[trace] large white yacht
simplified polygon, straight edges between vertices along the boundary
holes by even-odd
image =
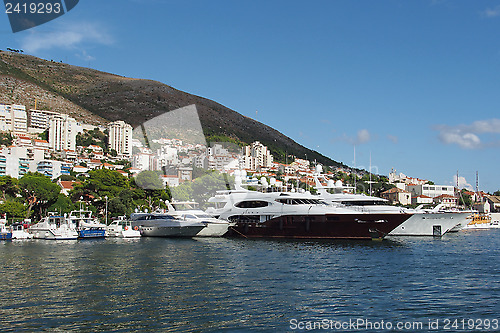
[[[215,216],[235,223],[234,227],[229,229],[228,236],[234,236],[264,238],[334,239],[381,239],[396,227],[409,218],[411,214],[404,213],[394,214],[359,212],[348,208],[332,206],[307,192],[269,192],[252,191],[244,189],[237,184],[237,190],[219,191],[207,201],[213,205],[206,212]]]
[[[201,229],[196,235],[196,237],[221,237],[227,233],[228,229],[234,223],[231,223],[226,220],[218,219],[198,208],[198,203],[191,201],[173,201],[167,203],[168,213],[176,217],[186,221],[196,221],[205,225],[205,228]]]
[[[344,192],[348,187],[343,186],[341,182],[336,183],[321,174],[321,168],[317,168],[315,174],[316,188],[320,197],[329,203],[336,204],[341,204],[347,207],[363,212],[381,213],[383,212],[397,214],[404,213],[413,214],[410,218],[403,223],[392,230],[389,234],[391,236],[441,236],[455,228],[466,224],[466,219],[470,212],[453,211],[445,209],[444,205],[439,205],[432,209],[424,209],[420,207],[416,209],[409,209],[390,205],[388,201],[384,199],[365,195],[348,193]],[[325,186],[321,180],[327,181]]]
[[[29,232],[32,234],[35,239],[64,240],[77,239],[78,237],[78,233],[74,225],[64,216],[59,216],[54,213],[49,213],[49,215],[45,217],[39,222],[33,225],[29,228]]]

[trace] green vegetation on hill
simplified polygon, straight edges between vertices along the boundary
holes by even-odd
[[[258,141],[267,146],[277,161],[284,162],[286,154],[317,161],[324,165],[335,166],[342,165],[319,153],[301,145],[272,128],[257,121],[242,115],[214,101],[187,93],[157,81],[127,78],[86,68],[48,61],[31,56],[6,52],[0,52],[0,80],[8,78],[24,81],[37,86],[42,92],[46,91],[58,95],[72,107],[76,107],[88,114],[92,113],[96,119],[106,119],[110,121],[123,120],[135,127],[166,112],[190,105],[195,105],[206,137],[209,142],[222,140],[240,145],[247,144]],[[9,97],[9,93],[0,89],[0,99]],[[34,100],[37,96],[23,96],[28,100]]]

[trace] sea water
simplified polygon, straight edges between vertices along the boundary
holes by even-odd
[[[401,237],[377,241],[283,241],[216,238],[192,239],[144,238],[132,240],[120,239],[61,241],[32,240],[0,242],[1,282],[0,318],[2,331],[155,332],[243,332],[256,330],[273,332],[340,331],[405,331],[409,332],[500,331],[500,229],[456,232],[440,238],[416,237]]]

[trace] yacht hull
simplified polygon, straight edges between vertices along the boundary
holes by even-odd
[[[64,230],[41,229],[34,229],[29,231],[33,234],[33,239],[61,240],[75,240],[78,238],[78,234],[76,231]]]
[[[177,226],[140,226],[141,235],[148,237],[193,237],[197,235],[204,227],[203,225],[197,225],[195,226],[181,226],[183,227]]]
[[[196,234],[196,237],[221,237],[225,235],[228,231],[230,223],[216,223],[208,222],[210,223],[206,223],[206,227],[204,228]]]
[[[236,224],[229,228],[228,236],[252,238],[280,238],[303,239],[363,239],[367,240],[378,239],[382,239],[390,232],[409,218],[411,214],[327,214],[323,215],[284,215],[270,219],[264,222],[251,222],[245,221],[231,220]]]
[[[458,225],[462,225],[466,222],[466,218],[471,214],[466,212],[462,213],[458,212],[446,212],[442,213],[438,212],[439,213],[417,213],[389,233],[390,236],[434,236],[441,237],[446,233],[451,231]]]

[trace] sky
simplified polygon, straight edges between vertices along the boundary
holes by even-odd
[[[378,174],[387,175],[393,169],[408,176],[430,180],[439,185],[456,185],[458,171],[460,187],[476,188],[476,171],[479,176],[479,189],[491,193],[500,189],[500,1],[434,0],[408,1],[374,0],[245,0],[81,0],[78,5],[61,17],[32,29],[13,34],[6,13],[0,13],[0,49],[15,48],[35,56],[130,77],[156,80],[187,92],[211,99],[274,128],[301,144],[347,165],[366,169]]]

